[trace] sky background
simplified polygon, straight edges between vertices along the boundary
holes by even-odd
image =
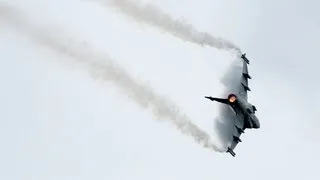
[[[17,29],[0,20],[0,100],[0,179],[12,180],[23,179],[106,179],[110,180],[145,179],[166,179],[170,180],[183,179],[268,179],[272,178],[311,179],[319,179],[318,167],[320,146],[318,139],[320,137],[318,116],[320,107],[317,103],[320,99],[318,73],[317,49],[320,44],[320,21],[317,9],[320,3],[316,1],[261,1],[245,0],[240,2],[235,0],[163,1],[157,0],[151,2],[176,19],[184,19],[200,30],[230,40],[242,49],[250,60],[249,72],[253,79],[249,83],[252,90],[249,94],[249,101],[258,108],[257,115],[260,119],[261,130],[247,130],[242,137],[243,142],[239,144],[235,150],[238,155],[234,158],[230,154],[213,152],[200,146],[190,138],[180,133],[169,123],[154,120],[150,110],[140,108],[111,83],[95,80],[85,70],[67,65],[68,57],[56,53],[50,49],[40,45]],[[220,80],[235,58],[227,51],[219,50],[207,46],[203,47],[178,39],[163,31],[145,24],[140,24],[120,13],[114,8],[103,6],[96,2],[74,0],[30,1],[14,0],[8,1],[0,0],[1,3],[9,2],[13,6],[22,10],[39,26],[62,30],[71,37],[80,41],[85,41],[96,50],[107,53],[136,78],[148,83],[159,93],[172,99],[198,125],[214,136],[213,122],[218,112],[217,105],[203,98],[205,95],[220,96],[224,90]]]

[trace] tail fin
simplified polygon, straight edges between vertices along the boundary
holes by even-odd
[[[213,97],[205,96],[205,98],[212,100],[210,101],[215,101],[226,104],[230,104],[229,103],[228,99],[217,98]]]

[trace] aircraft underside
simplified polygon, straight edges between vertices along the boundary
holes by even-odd
[[[256,108],[253,104],[249,103],[248,100],[247,92],[251,90],[248,84],[248,79],[252,79],[248,72],[247,64],[249,64],[249,60],[246,58],[246,54],[244,54],[240,57],[243,59],[243,65],[242,69],[241,80],[239,84],[239,88],[236,92],[229,94],[227,98],[221,98],[205,96],[208,100],[214,101],[225,104],[231,108],[235,114],[235,119],[234,123],[233,134],[232,133],[233,138],[231,143],[226,152],[231,154],[232,156],[236,156],[234,150],[238,143],[243,141],[240,138],[241,134],[243,134],[245,129],[256,129],[260,128],[260,123],[258,119],[255,114]]]

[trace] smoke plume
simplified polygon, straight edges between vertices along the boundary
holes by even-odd
[[[115,85],[135,103],[142,108],[151,109],[154,116],[159,120],[167,120],[171,123],[184,134],[189,135],[194,138],[194,140],[205,148],[209,148],[216,151],[220,151],[211,140],[210,135],[206,133],[194,124],[191,121],[189,117],[179,111],[178,107],[173,102],[157,93],[151,88],[141,82],[136,81],[129,73],[118,65],[106,54],[99,53],[94,51],[87,45],[83,43],[79,43],[62,35],[61,33],[57,34],[58,30],[45,30],[37,28],[31,25],[31,22],[28,22],[26,17],[22,15],[18,15],[20,11],[6,7],[0,7],[0,14],[1,12],[0,20],[2,19],[33,40],[40,44],[49,47],[57,53],[72,57],[68,59],[72,65],[86,69],[95,79],[111,82]]]
[[[216,48],[220,49],[236,51],[237,54],[241,53],[240,49],[235,45],[231,42],[222,38],[213,36],[205,32],[199,32],[190,24],[174,19],[160,9],[155,6],[151,4],[147,4],[143,5],[142,3],[137,0],[131,1],[133,0],[94,0],[103,3],[108,1],[108,5],[114,7],[118,8],[121,12],[129,16],[133,17],[136,21],[146,23],[153,26],[163,30],[183,40],[187,41],[201,45],[207,45]]]

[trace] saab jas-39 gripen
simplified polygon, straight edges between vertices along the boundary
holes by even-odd
[[[225,104],[232,108],[234,112],[236,117],[234,123],[233,134],[233,138],[230,146],[228,147],[226,152],[232,154],[230,155],[235,156],[234,148],[236,147],[239,142],[242,142],[240,138],[241,134],[244,133],[244,129],[260,129],[260,124],[259,120],[254,113],[257,111],[256,107],[248,102],[247,91],[251,91],[248,85],[248,79],[251,79],[250,74],[249,76],[247,64],[249,64],[249,60],[246,57],[245,52],[241,57],[243,60],[243,64],[241,78],[241,83],[237,92],[231,92],[226,99],[213,97],[205,96],[205,98]]]

